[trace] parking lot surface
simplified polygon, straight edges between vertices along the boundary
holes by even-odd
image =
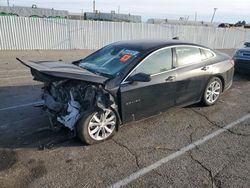
[[[84,145],[76,138],[71,139],[66,129],[57,133],[50,131],[48,118],[41,109],[33,106],[40,101],[42,84],[32,80],[29,70],[16,61],[14,57],[20,57],[24,59],[61,59],[67,61],[76,60],[88,54],[92,51],[79,51],[32,51],[0,52],[0,168],[0,187],[115,187],[121,185],[127,187],[250,187],[250,78],[246,76],[235,75],[232,88],[224,93],[216,105],[209,107],[204,107],[200,104],[172,110],[150,118],[123,126],[113,138],[100,144],[89,146]],[[147,173],[140,173],[142,169],[146,169]],[[228,50],[227,53],[231,54],[233,50]],[[224,129],[227,125],[230,129]]]

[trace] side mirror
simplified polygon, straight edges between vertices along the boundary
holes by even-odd
[[[132,82],[136,81],[141,82],[147,82],[151,81],[151,79],[150,75],[143,73],[138,73],[134,75],[128,78],[127,77],[127,81]]]

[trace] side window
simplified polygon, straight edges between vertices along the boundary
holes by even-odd
[[[215,56],[214,55],[211,51],[205,49],[201,49],[202,53],[202,60],[206,60],[211,58]]]
[[[191,47],[178,47],[176,48],[177,62],[179,63],[177,63],[179,67],[185,66],[193,63],[197,63],[201,61],[202,60],[201,53],[199,48]]]
[[[159,73],[172,69],[172,51],[169,47],[168,49],[164,49],[157,52],[153,54],[148,56],[136,69],[132,74],[133,75],[137,73],[145,73],[151,75]]]

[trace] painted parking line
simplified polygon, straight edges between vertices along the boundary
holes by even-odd
[[[29,72],[29,69],[13,69],[15,70],[11,69],[13,70],[0,70],[0,73],[4,73],[17,72]]]
[[[20,108],[30,106],[42,105],[44,102],[45,101],[40,101],[36,102],[24,104],[13,106],[2,108],[1,107],[0,111],[4,111],[9,110]]]
[[[5,80],[16,79],[28,78],[32,78],[32,76],[28,75],[30,76],[23,76],[9,77],[1,78],[1,80]]]
[[[168,162],[182,155],[191,150],[197,146],[201,145],[219,135],[241,123],[250,118],[250,114],[247,114],[241,118],[229,124],[222,128],[221,128],[214,132],[192,143],[188,145],[176,152],[159,160],[152,164],[139,170],[136,172],[121,180],[110,186],[112,188],[117,188],[128,185],[128,184],[146,174]]]

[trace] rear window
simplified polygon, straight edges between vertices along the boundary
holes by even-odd
[[[178,47],[176,48],[177,62],[179,67],[185,66],[191,64],[200,62],[202,60],[201,53],[199,48],[189,47]]]

